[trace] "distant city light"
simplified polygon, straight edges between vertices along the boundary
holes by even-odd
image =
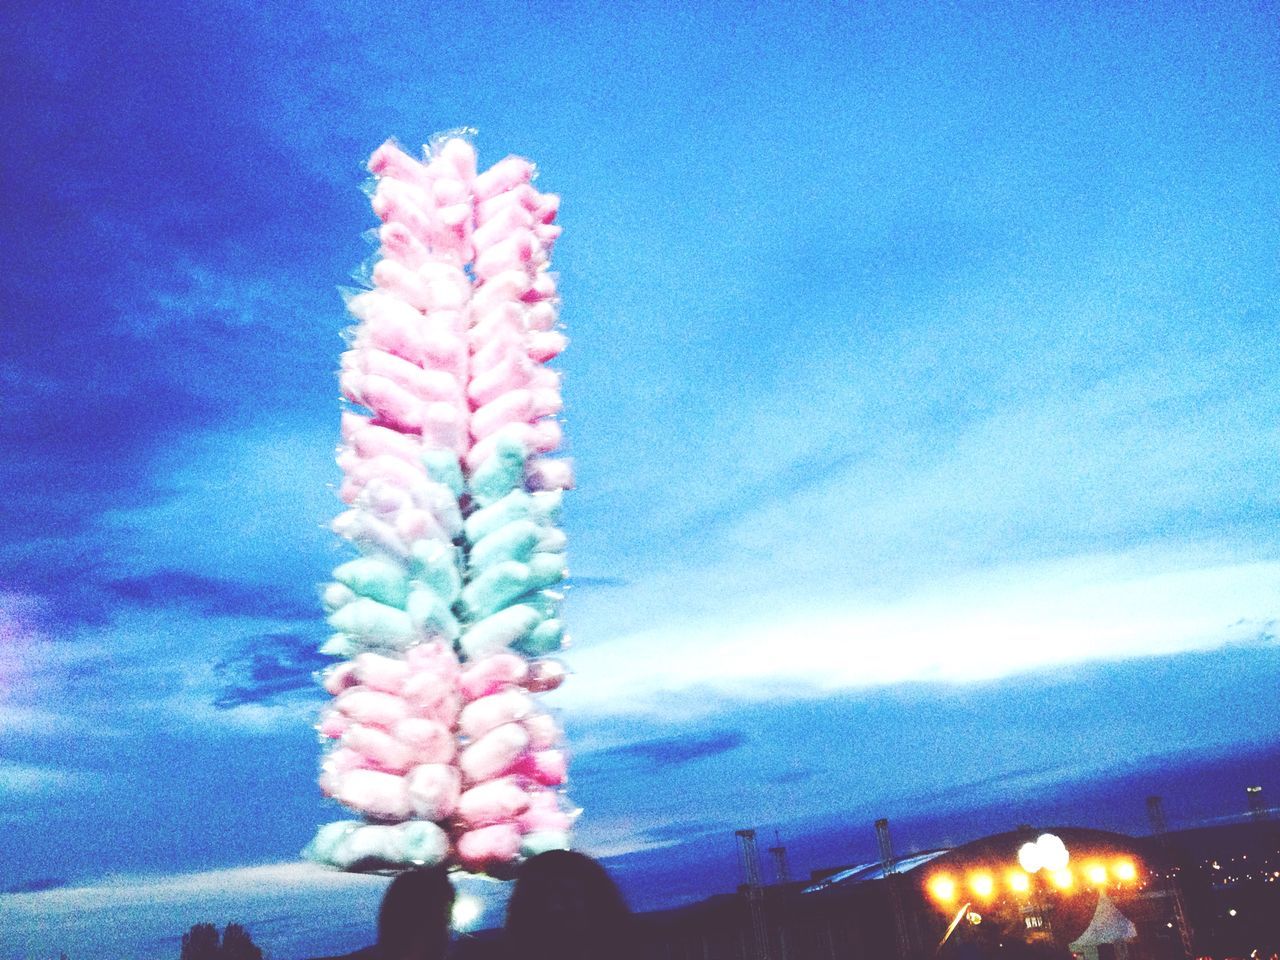
[[[936,875],[929,880],[928,889],[931,896],[936,900],[943,903],[952,903],[956,898],[956,884],[951,877],[944,875]]]
[[[970,887],[976,896],[983,898],[988,898],[993,894],[995,885],[992,877],[989,873],[981,872],[971,876],[969,880]]]
[[[1233,917],[1237,916],[1237,911],[1234,907],[1228,910],[1229,916]]]

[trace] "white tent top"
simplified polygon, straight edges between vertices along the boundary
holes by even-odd
[[[1116,906],[1103,891],[1099,896],[1098,904],[1090,924],[1077,940],[1070,944],[1070,949],[1077,952],[1085,948],[1095,947],[1101,944],[1111,944],[1136,939],[1137,931],[1135,926]]]

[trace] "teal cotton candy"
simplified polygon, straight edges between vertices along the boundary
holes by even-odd
[[[361,651],[361,646],[353,637],[344,633],[335,633],[325,640],[318,649],[319,654],[329,656],[351,658]]]
[[[530,573],[529,582],[531,589],[544,589],[552,587],[563,581],[567,575],[566,561],[564,553],[535,553],[529,560],[527,564]]]
[[[503,561],[496,564],[463,588],[460,602],[469,620],[473,622],[495,613],[535,586],[531,581],[530,569],[527,565],[516,561]]]
[[[464,527],[468,543],[475,545],[483,538],[512,522],[526,519],[545,524],[552,524],[558,519],[562,503],[561,491],[540,492],[531,494],[521,490],[515,490],[493,504],[482,508],[466,519]]]
[[[414,628],[422,634],[444,638],[451,643],[459,637],[460,626],[450,606],[434,590],[421,586],[411,592],[407,605],[409,618]]]
[[[529,636],[543,622],[543,614],[529,605],[517,604],[505,608],[481,620],[463,632],[460,642],[463,653],[467,659],[473,660],[501,652]]]
[[[520,519],[502,526],[473,545],[469,554],[470,568],[474,577],[496,563],[506,560],[527,562],[543,543],[543,531],[548,530],[530,519]]]
[[[409,595],[409,580],[406,570],[396,561],[381,557],[368,556],[355,559],[341,565],[333,571],[334,579],[356,593],[393,607],[403,609]]]
[[[362,821],[352,820],[345,820],[326,824],[320,827],[314,837],[301,853],[304,858],[323,864],[333,864],[339,847],[354,830],[358,829],[363,825]]]
[[[518,437],[504,433],[496,442],[494,454],[488,458],[470,478],[470,490],[473,500],[481,507],[493,504],[514,490],[523,487],[527,456],[527,449]]]
[[[462,496],[465,486],[460,464],[456,454],[447,449],[430,449],[423,452],[422,459],[432,480],[447,487],[456,499]]]
[[[414,563],[413,574],[416,579],[435,592],[450,607],[458,598],[462,585],[457,548],[434,540],[416,542],[412,549]]]
[[[420,820],[411,820],[399,825],[395,828],[399,834],[400,847],[399,852],[399,861],[417,866],[434,866],[444,859],[449,849],[449,842],[443,830],[433,822]]]
[[[562,648],[564,631],[563,622],[555,617],[543,621],[528,634],[513,643],[513,649],[530,657],[541,657],[557,652]]]
[[[521,854],[527,858],[553,850],[570,850],[570,836],[565,832],[553,830],[537,830],[524,835],[522,839]]]
[[[413,626],[409,616],[405,611],[362,596],[334,612],[328,618],[328,622],[337,630],[363,638],[370,638],[376,642],[389,642],[393,645],[401,646],[413,636]]]
[[[324,586],[321,597],[322,604],[327,613],[331,613],[355,599],[357,595],[350,588],[340,583],[329,583]]]
[[[514,599],[513,604],[527,605],[538,611],[543,619],[557,618],[560,604],[563,599],[563,595],[555,591],[547,590],[533,590]]]

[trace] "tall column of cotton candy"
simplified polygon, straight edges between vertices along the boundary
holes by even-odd
[[[568,462],[545,458],[560,446],[558,374],[543,365],[562,350],[566,340],[555,328],[555,283],[548,269],[550,248],[560,230],[553,224],[558,198],[538,194],[530,185],[533,169],[527,161],[510,157],[476,178],[475,289],[472,301],[470,399],[472,447],[465,459],[470,511],[464,529],[467,548],[466,581],[459,604],[464,626],[460,646],[468,665],[463,675],[459,766],[465,788],[459,802],[455,843],[458,860],[470,870],[489,869],[543,849],[566,845],[571,816],[561,809],[557,789],[567,775],[556,723],[537,708],[529,693],[554,688],[562,675],[554,661],[527,661],[558,650],[563,640],[556,589],[565,578],[564,535],[556,526],[562,489],[570,485]]]
[[[471,255],[473,151],[463,140],[448,140],[423,165],[388,143],[373,154],[369,167],[378,179],[372,206],[381,219],[381,258],[373,270],[373,289],[353,297],[347,306],[359,322],[342,361],[341,385],[344,397],[368,410],[368,415],[344,413],[341,498],[351,506],[333,524],[364,555],[338,567],[324,597],[336,632],[325,650],[353,658],[331,670],[325,684],[336,700],[319,727],[336,744],[323,761],[322,790],[366,818],[323,826],[308,851],[313,858],[343,867],[440,862],[448,853],[448,838],[440,825],[453,816],[459,791],[453,730],[460,704],[457,692],[458,663],[452,647],[461,632],[452,609],[462,587],[461,562],[454,541],[462,533],[460,457],[469,450],[467,312],[472,289],[463,267]]]

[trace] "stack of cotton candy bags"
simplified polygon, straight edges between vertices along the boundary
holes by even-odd
[[[342,415],[341,498],[348,506],[332,525],[360,554],[337,567],[322,597],[334,632],[321,650],[340,659],[322,678],[333,699],[318,727],[329,746],[322,760],[321,790],[357,815],[321,827],[306,854],[346,870],[387,869],[442,863],[502,876],[524,856],[567,845],[572,818],[561,793],[567,772],[559,728],[536,698],[560,685],[565,670],[551,656],[565,643],[559,608],[566,571],[563,533],[558,526],[562,491],[573,485],[569,462],[551,457],[561,444],[559,375],[547,365],[567,343],[557,327],[557,294],[549,265],[559,199],[534,190],[532,164],[511,156],[479,175],[471,144],[457,137],[438,141],[420,162],[389,142],[372,154],[372,204],[382,223],[370,287],[347,301],[355,320],[340,376],[342,394],[352,407]]]

